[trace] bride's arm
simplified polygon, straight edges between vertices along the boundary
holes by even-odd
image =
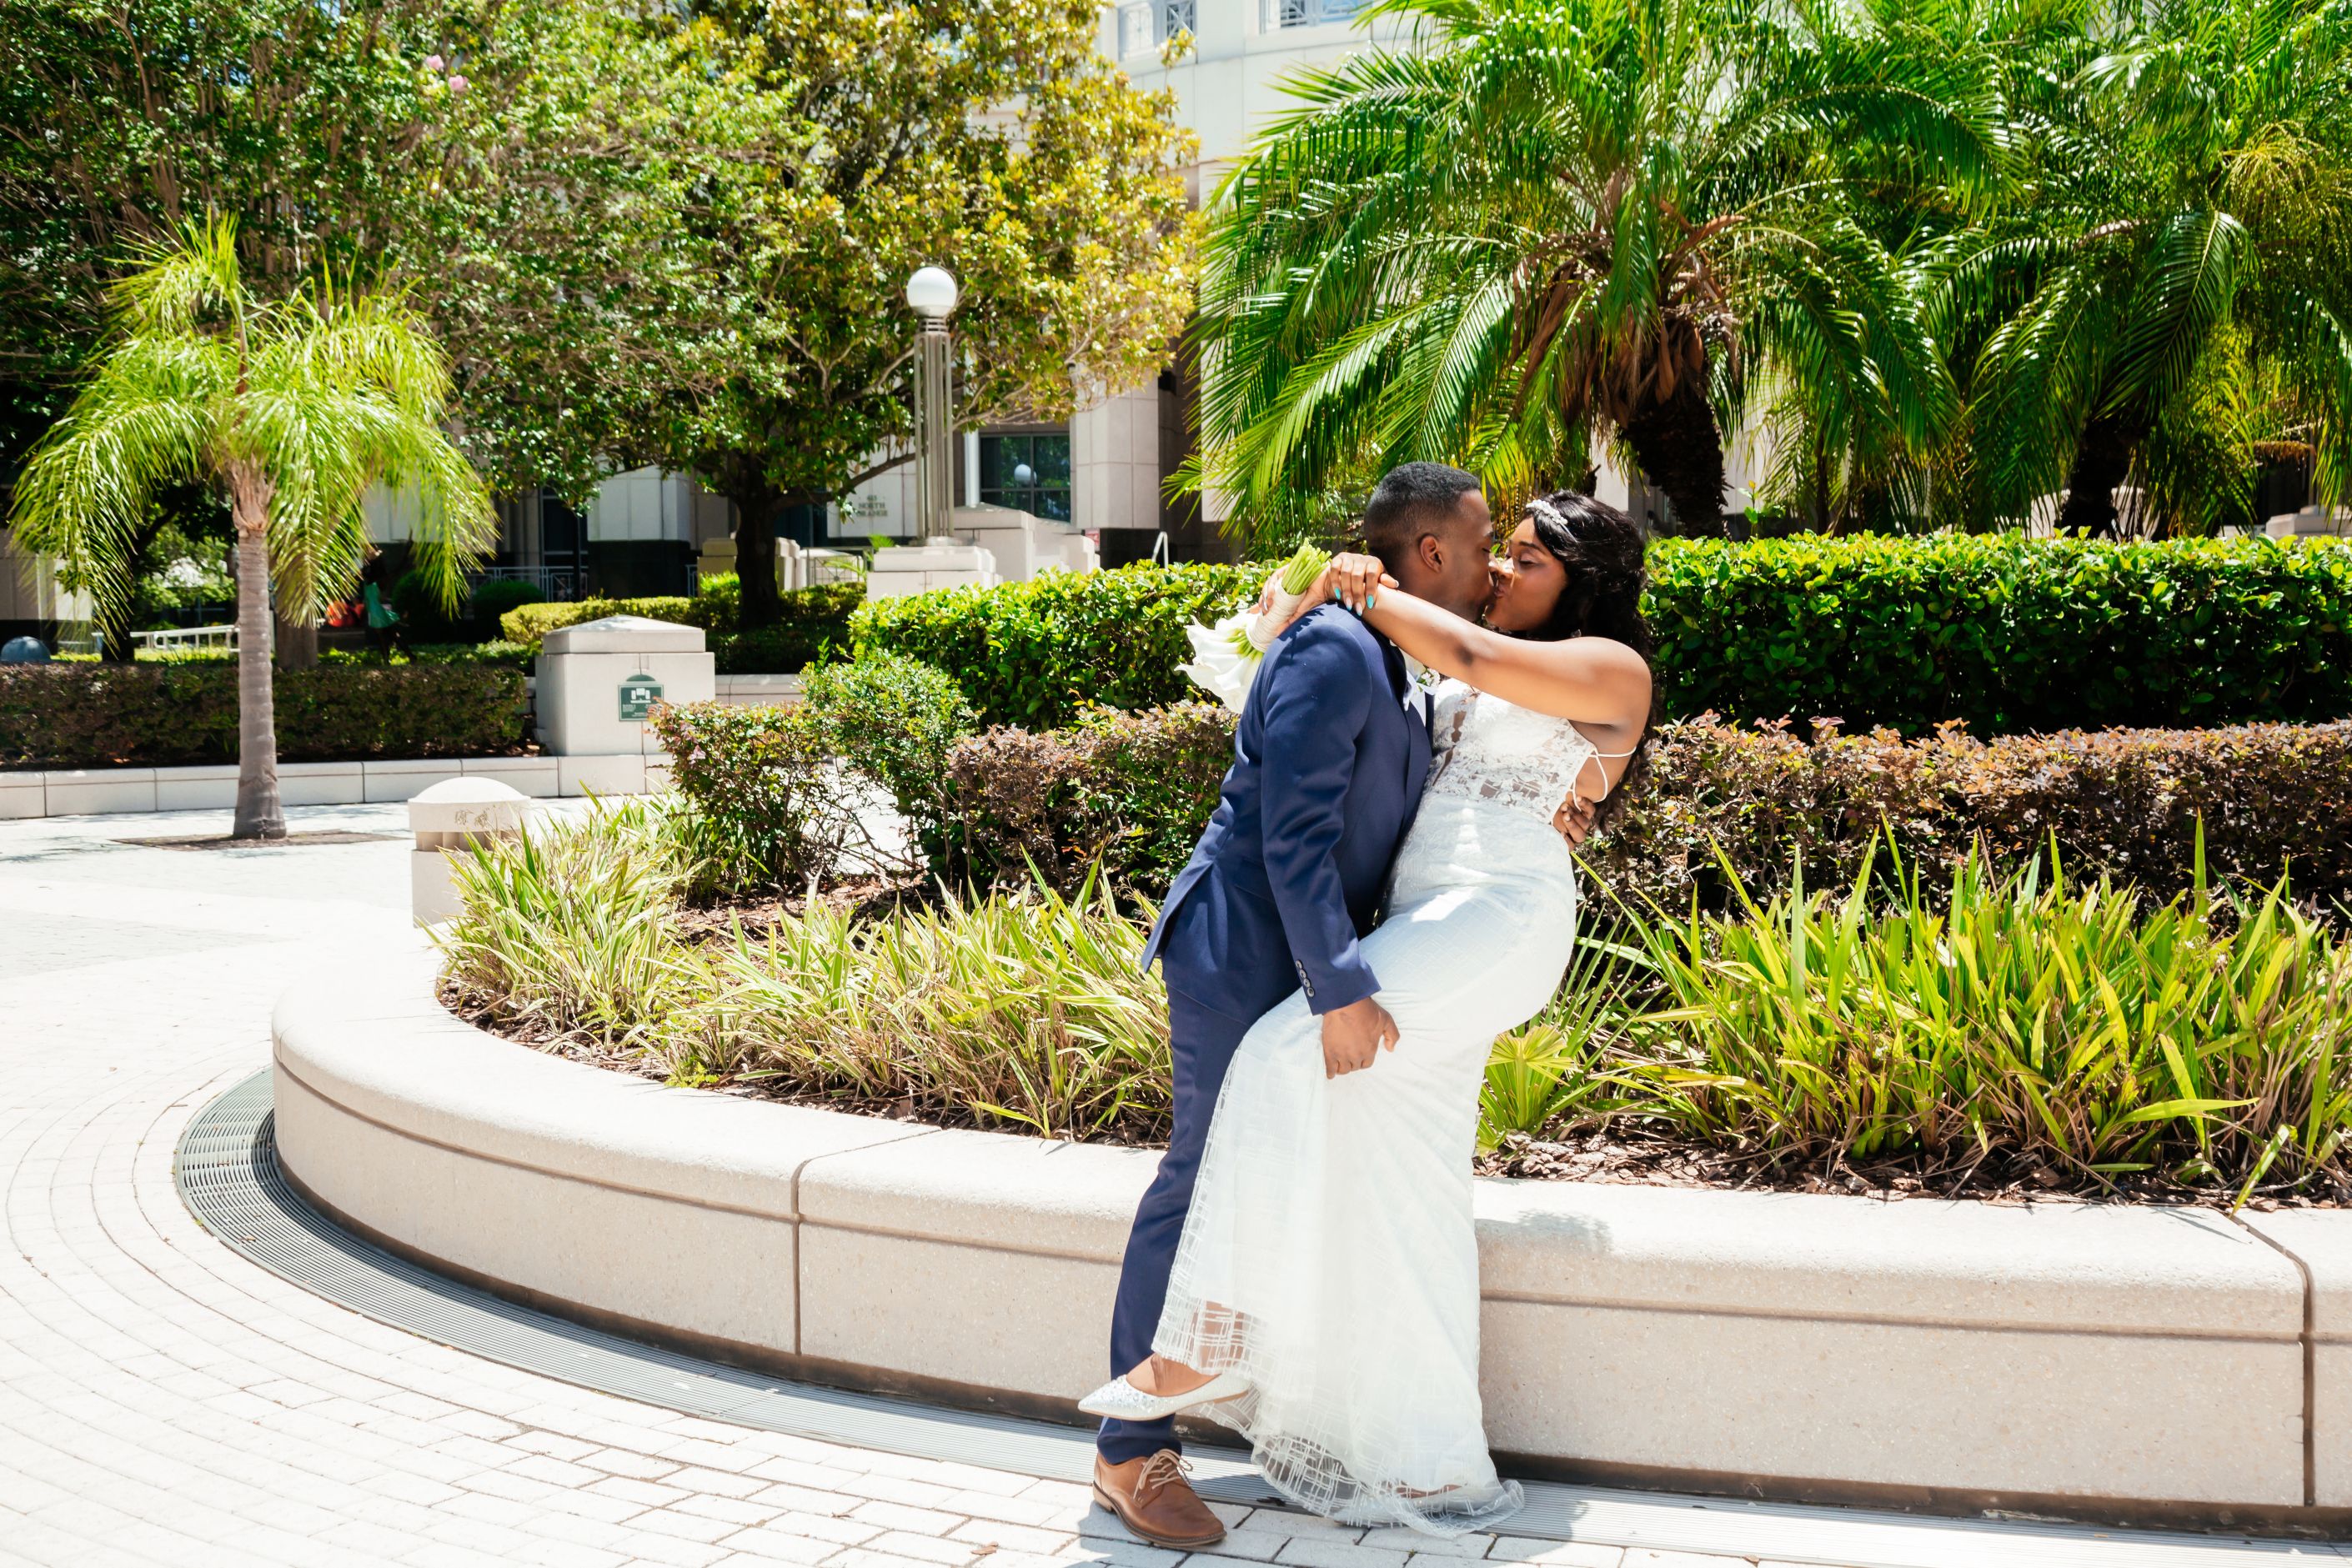
[[[1362,569],[1350,570],[1342,557],[1307,596],[1310,604],[1320,596],[1337,599],[1423,664],[1521,707],[1580,723],[1639,728],[1649,713],[1652,678],[1648,666],[1633,649],[1612,639],[1590,636],[1555,641],[1535,641],[1501,635],[1410,594],[1382,578],[1375,589]]]

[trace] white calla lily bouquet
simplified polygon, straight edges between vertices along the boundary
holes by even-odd
[[[1237,715],[1242,713],[1265,652],[1329,562],[1330,553],[1311,545],[1304,545],[1270,578],[1260,601],[1207,627],[1195,623],[1185,630],[1195,657],[1179,669]]]

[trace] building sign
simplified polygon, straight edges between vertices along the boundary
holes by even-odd
[[[619,685],[619,719],[623,722],[644,722],[648,718],[651,707],[662,699],[663,688],[660,683],[648,674],[637,674],[625,678]]]

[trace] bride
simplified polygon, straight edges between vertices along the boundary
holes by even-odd
[[[1640,527],[1617,509],[1573,491],[1533,500],[1494,568],[1496,588],[1484,628],[1400,591],[1368,556],[1338,557],[1290,618],[1335,599],[1440,676],[1429,782],[1393,869],[1386,916],[1364,952],[1381,979],[1387,1050],[1360,1070],[1326,1059],[1304,996],[1295,993],[1251,1027],[1223,1083],[1150,1360],[1082,1401],[1080,1408],[1196,1407],[1245,1434],[1266,1480],[1293,1503],[1349,1524],[1402,1524],[1443,1536],[1490,1526],[1520,1506],[1519,1488],[1497,1478],[1485,1441],[1478,1379],[1479,1286],[1471,1196],[1478,1094],[1493,1039],[1530,1020],[1554,995],[1572,952],[1578,900],[1573,860],[1550,821],[1565,789],[1611,803],[1635,761],[1651,716],[1650,638],[1639,611],[1645,544]]]

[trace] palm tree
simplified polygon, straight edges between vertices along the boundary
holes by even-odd
[[[1948,423],[1956,401],[1906,271],[1854,218],[1842,169],[1856,155],[1966,191],[1993,181],[2001,138],[1992,71],[1979,53],[1954,50],[1894,0],[1860,10],[1821,0],[1391,0],[1370,12],[1419,17],[1416,47],[1364,54],[1291,79],[1300,106],[1273,124],[1225,183],[1212,225],[1202,308],[1203,484],[1229,491],[1244,517],[1279,519],[1287,497],[1327,495],[1357,476],[1410,456],[1465,462],[1509,488],[1575,476],[1594,433],[1620,439],[1689,531],[1720,532],[1724,469],[1721,416],[1741,401],[1750,359],[1835,372],[1905,441],[1928,443]]]
[[[2019,517],[2035,497],[2065,486],[2060,528],[2108,534],[2116,524],[2112,491],[2136,472],[2161,493],[2184,455],[2163,450],[2170,432],[2211,424],[2191,406],[2262,399],[2260,388],[2288,387],[2294,422],[2312,439],[2323,493],[2352,496],[2345,417],[2352,409],[2352,13],[2330,0],[2154,0],[2104,36],[2085,31],[2072,57],[2022,59],[2014,78],[2025,196],[1955,276],[1958,309],[1982,324],[1969,397],[1990,504],[1999,516]]]
[[[29,456],[16,484],[11,522],[28,549],[56,557],[70,578],[112,592],[125,590],[126,547],[159,486],[198,480],[225,488],[231,505],[238,597],[239,779],[234,832],[238,838],[281,838],[286,832],[278,785],[271,668],[271,609],[312,619],[354,587],[371,549],[361,502],[370,485],[414,486],[422,499],[416,560],[454,609],[466,570],[493,542],[495,522],[481,481],[440,428],[449,385],[443,355],[400,295],[339,287],[330,278],[278,304],[257,299],[241,277],[234,222],[215,216],[139,255],[140,266],[116,287],[114,336],[93,378]]]

